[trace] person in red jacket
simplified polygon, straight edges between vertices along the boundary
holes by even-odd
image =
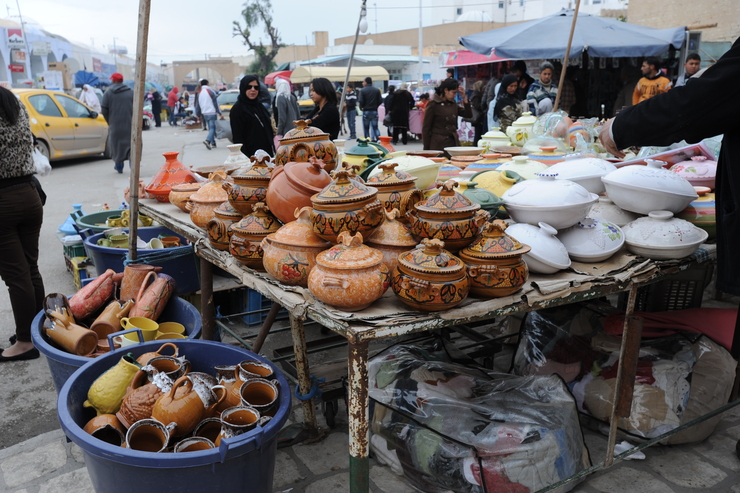
[[[175,85],[169,93],[167,103],[169,114],[169,122],[170,126],[178,126],[177,120],[175,116],[177,112],[176,109],[178,102],[178,89]]]

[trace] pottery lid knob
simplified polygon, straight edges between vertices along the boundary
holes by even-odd
[[[385,172],[389,173],[393,173],[398,165],[398,163],[383,163],[378,165],[379,168]]]
[[[661,168],[667,163],[664,161],[657,160],[651,159],[646,159],[647,166],[653,168]]]
[[[254,164],[255,162],[254,166],[268,167],[268,164],[270,160],[270,156],[265,154],[266,155],[258,156],[254,155],[250,157],[250,162],[251,160]]]
[[[337,242],[347,247],[355,247],[363,245],[363,238],[362,233],[358,232],[353,236],[347,231],[343,231],[339,233],[337,238]]]
[[[302,208],[296,208],[294,212],[294,216],[298,222],[310,224],[310,215],[312,210],[313,210],[311,206],[305,206]]]
[[[423,252],[428,255],[438,255],[443,252],[444,246],[444,241],[437,239],[432,239],[424,238],[422,241],[423,248]]]
[[[336,170],[335,170],[333,174],[333,178],[335,179],[337,183],[348,182],[349,182],[349,176],[350,172],[348,169],[344,168],[340,168]]]
[[[262,213],[269,211],[269,209],[265,203],[263,202],[257,202],[252,206],[253,212],[264,212]]]
[[[451,195],[455,193],[454,190],[458,185],[457,181],[450,179],[443,183],[438,181],[435,185],[435,187],[440,189],[440,195]]]
[[[394,208],[390,211],[385,211],[387,221],[393,221],[397,219],[400,215],[400,211],[396,208]]]
[[[314,156],[309,156],[308,161],[312,168],[316,170],[316,171],[320,171],[324,169],[326,165],[325,165],[324,161]]]
[[[297,120],[292,122],[299,130],[304,129],[310,125],[311,121],[312,120]]]

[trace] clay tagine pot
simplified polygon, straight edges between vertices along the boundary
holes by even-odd
[[[241,220],[243,215],[232,207],[229,202],[224,202],[214,210],[214,218],[209,221],[207,225],[208,239],[212,246],[219,250],[228,250],[231,236],[229,229],[231,225]]]
[[[261,245],[262,240],[267,236],[278,231],[281,226],[279,222],[270,212],[264,203],[259,202],[253,206],[253,212],[229,227],[229,231],[232,233],[229,246],[229,252],[241,263],[256,270],[264,271],[263,262],[263,251]]]
[[[198,182],[200,183],[190,183],[172,186],[169,196],[169,201],[174,205],[184,212],[188,212],[186,205],[187,202],[193,194],[199,190],[204,183]]]
[[[421,244],[414,249],[403,253],[398,257],[398,265],[392,275],[391,285],[394,292],[405,304],[422,311],[436,311],[445,310],[458,305],[467,297],[469,290],[469,283],[465,265],[462,260],[444,249],[444,242],[437,239],[424,239]]]
[[[316,263],[316,256],[323,251],[331,247],[331,243],[321,238],[313,233],[310,219],[311,207],[305,207],[294,212],[296,220],[286,224],[276,232],[267,236],[262,240],[263,258],[263,265],[267,273],[284,284],[308,287],[308,275]]]
[[[227,176],[225,172],[220,171],[211,174],[211,179],[192,195],[186,204],[186,207],[190,213],[191,220],[197,226],[206,230],[209,221],[215,216],[214,209],[227,200],[227,195],[222,186],[225,181]]]
[[[293,122],[297,127],[287,133],[281,140],[274,159],[276,165],[284,165],[290,162],[308,162],[311,156],[324,161],[327,171],[331,171],[336,167],[337,151],[335,144],[330,139],[330,135],[318,128],[309,126],[311,120],[300,120]]]
[[[481,210],[481,206],[454,190],[457,184],[453,179],[443,183],[438,183],[437,187],[441,190],[424,201],[416,205],[416,209],[407,213],[412,233],[416,237],[443,240],[449,251],[457,251],[469,245],[479,233],[481,227],[491,217],[488,212]]]
[[[146,192],[160,202],[168,202],[170,193],[172,186],[189,183],[194,183],[198,181],[195,175],[177,159],[179,152],[167,152],[163,154],[166,161],[150,182],[145,188]]]
[[[405,215],[408,211],[414,209],[416,204],[424,199],[423,191],[418,190],[415,186],[416,178],[408,173],[396,170],[398,163],[382,163],[378,166],[382,171],[378,174],[374,175],[368,179],[367,184],[378,189],[378,198],[388,212],[394,209],[398,209],[400,213],[400,221],[407,222]]]
[[[383,261],[383,253],[362,244],[363,238],[361,232],[352,236],[349,232],[343,231],[338,236],[339,244],[319,254],[316,259],[316,265],[309,274],[308,287],[311,293],[320,301],[345,311],[356,311],[364,309],[384,294],[389,284],[389,272]]]
[[[282,166],[278,166],[274,169],[266,197],[267,203],[274,215],[284,223],[293,222],[295,210],[311,205],[311,197],[318,193],[332,181],[331,177],[325,170],[325,163],[312,156],[307,162],[290,162]]]
[[[414,247],[418,243],[413,237],[409,227],[398,220],[399,213],[398,209],[394,209],[390,212],[386,211],[386,219],[381,225],[366,242],[367,245],[382,252],[384,257],[384,261],[390,272],[393,272],[398,262],[398,255]]]
[[[265,202],[266,200],[268,186],[273,169],[268,166],[269,156],[264,156],[260,158],[252,156],[251,160],[254,164],[250,167],[242,168],[230,176],[234,183],[226,182],[222,184],[223,189],[227,192],[229,202],[233,208],[245,216],[252,212],[252,206],[258,202]]]
[[[530,251],[530,247],[522,244],[505,233],[506,223],[500,219],[485,225],[481,237],[459,253],[460,258],[465,262],[470,283],[470,290],[473,295],[485,298],[491,298],[507,296],[516,292],[523,286],[528,277],[528,268],[521,256]]]
[[[349,178],[349,172],[345,169],[340,169],[335,172],[335,179],[319,193],[311,197],[313,207],[311,218],[314,233],[326,240],[336,243],[338,235],[343,231],[348,231],[351,235],[360,232],[368,238],[384,219],[383,206],[377,198],[377,189],[365,185]]]

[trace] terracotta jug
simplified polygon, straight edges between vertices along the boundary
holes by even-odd
[[[76,321],[81,321],[97,311],[110,299],[114,292],[115,285],[113,276],[116,274],[111,268],[106,271],[94,280],[79,290],[69,301],[71,312]]]
[[[147,366],[154,368],[157,372],[166,374],[173,382],[190,372],[191,363],[183,357],[165,356],[160,355],[150,359]],[[150,381],[152,381],[153,377],[156,373],[150,373]]]
[[[176,358],[179,354],[179,348],[173,343],[165,343],[155,352],[149,352],[143,354],[137,358],[137,362],[143,366],[146,366],[152,359],[156,357],[163,356],[163,350],[166,348],[172,348],[173,352],[172,356]]]
[[[126,316],[134,305],[134,300],[129,300],[123,303],[115,300],[109,304],[91,325],[90,329],[96,333],[99,339],[105,339],[107,335],[121,330],[120,319]]]
[[[151,417],[151,413],[154,405],[159,398],[171,389],[173,381],[163,373],[160,373],[155,370],[148,372],[143,369],[136,373],[131,383],[127,389],[126,394],[116,415],[121,424],[129,429],[134,423],[143,419],[147,419]],[[152,381],[147,381],[150,377]]]
[[[115,414],[119,410],[127,389],[134,377],[141,367],[134,359],[130,352],[122,356],[119,362],[105,372],[92,383],[87,395],[87,399],[83,404],[84,407],[91,407],[95,409],[98,414]]]
[[[149,273],[159,273],[163,268],[145,264],[132,264],[125,267],[123,274],[123,278],[120,289],[119,299],[125,301],[135,299],[137,294],[140,290],[141,286],[153,280],[155,276],[149,276]]]
[[[85,424],[83,430],[92,436],[107,443],[117,446],[121,446],[125,441],[126,428],[121,423],[115,415],[109,414],[105,414],[94,417]]]
[[[176,436],[182,436],[190,433],[201,420],[206,410],[201,399],[193,387],[193,382],[189,376],[185,375],[177,380],[173,385],[170,391],[159,398],[154,405],[152,411],[152,418],[164,423],[176,423],[176,427],[173,434]]]
[[[172,186],[188,183],[194,183],[198,181],[195,174],[183,165],[184,164],[177,159],[179,152],[167,152],[162,154],[165,158],[165,162],[159,171],[145,188],[146,192],[160,202],[168,202],[170,193]]]
[[[157,320],[172,296],[176,290],[176,284],[172,277],[165,274],[158,274],[154,282],[148,286],[142,285],[136,298],[136,304],[130,312],[130,317],[145,317],[153,320]]]
[[[47,312],[47,316],[54,321],[50,327],[46,329],[47,336],[55,343],[70,353],[80,356],[90,356],[97,350],[98,338],[96,333],[77,324],[68,322],[69,317],[65,309],[63,313],[55,311]]]
[[[241,399],[239,393],[239,389],[244,382],[239,378],[238,365],[224,365],[215,367],[217,375],[218,383],[225,389],[226,395],[225,399],[216,409],[220,412],[231,407],[239,405]]]

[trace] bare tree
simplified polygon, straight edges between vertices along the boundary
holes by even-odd
[[[274,59],[280,48],[284,46],[281,42],[277,28],[273,24],[271,0],[248,0],[245,4],[241,14],[245,24],[244,28],[239,21],[233,21],[233,37],[242,36],[244,45],[255,53],[255,60],[247,71],[263,78],[275,69]],[[252,29],[264,24],[264,29],[270,40],[270,44],[266,46],[262,43],[261,37],[256,43],[252,38],[253,34]]]

